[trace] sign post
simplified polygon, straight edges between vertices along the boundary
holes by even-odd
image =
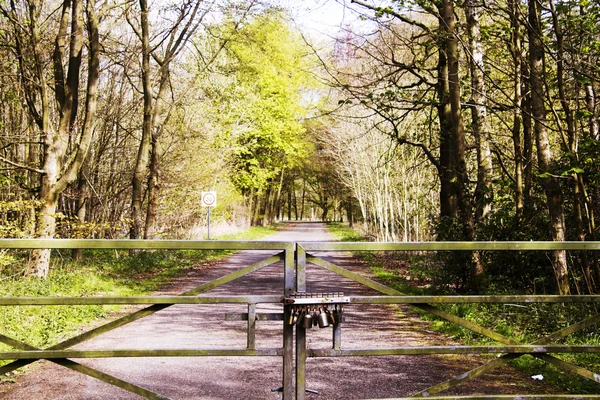
[[[210,240],[210,213],[211,207],[215,207],[216,205],[216,192],[214,191],[211,191],[207,192],[201,192],[201,205],[204,207],[208,207],[207,216],[207,239]]]

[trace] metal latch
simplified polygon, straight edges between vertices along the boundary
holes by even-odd
[[[297,292],[292,294],[288,297],[284,298],[284,304],[303,305],[335,304],[350,303],[350,298],[343,295],[343,292],[323,293],[317,293]]]

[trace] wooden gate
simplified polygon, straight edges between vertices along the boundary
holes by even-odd
[[[113,249],[263,250],[270,253],[263,260],[185,292],[178,296],[0,298],[0,306],[28,305],[32,306],[90,304],[142,304],[148,307],[45,349],[38,348],[0,333],[0,341],[16,350],[0,352],[0,360],[16,360],[0,368],[1,375],[41,359],[45,359],[150,399],[167,398],[159,394],[72,360],[81,358],[142,357],[272,356],[281,358],[283,399],[304,399],[306,391],[306,358],[361,356],[382,356],[448,354],[499,354],[496,358],[459,376],[414,393],[411,397],[434,396],[443,391],[481,375],[525,354],[529,354],[584,378],[600,383],[600,375],[555,357],[552,353],[600,353],[600,346],[577,346],[553,344],[557,341],[600,322],[600,313],[531,343],[523,343],[449,313],[434,305],[442,303],[579,303],[600,301],[600,296],[409,296],[336,265],[314,254],[317,252],[378,251],[402,251],[547,250],[600,250],[600,242],[446,242],[424,243],[317,243],[210,241],[55,240],[1,239],[0,248],[26,249],[37,248],[67,249],[78,248]],[[307,344],[305,328],[298,324],[291,324],[294,299],[306,292],[306,266],[311,263],[380,292],[382,296],[342,296],[348,308],[355,304],[406,304],[419,308],[491,339],[500,344],[491,346],[433,346],[347,349],[342,346],[341,335],[342,324],[334,323],[331,349],[310,348]],[[178,349],[72,350],[73,346],[150,315],[175,304],[220,304],[225,303],[247,304],[247,344],[245,348],[209,349]],[[197,296],[208,291],[283,260],[284,285],[281,295]],[[273,303],[283,304],[282,329],[283,345],[279,348],[257,348],[255,338],[257,315],[256,304]],[[482,397],[454,396],[448,398],[540,398],[557,396],[515,394],[514,396],[486,396]],[[600,398],[600,395],[565,395],[560,398]],[[294,357],[294,335],[296,348]]]
[[[493,340],[502,345],[484,346],[432,346],[379,348],[344,349],[341,342],[341,331],[343,324],[334,324],[331,349],[313,349],[307,346],[306,329],[300,325],[296,325],[296,399],[304,399],[306,391],[306,358],[337,357],[398,356],[412,356],[440,354],[493,354],[499,356],[486,363],[452,379],[441,382],[411,395],[410,398],[425,397],[440,399],[484,399],[497,398],[530,399],[557,398],[598,399],[600,395],[531,395],[523,394],[488,396],[458,396],[442,397],[436,394],[471,380],[525,354],[529,354],[564,370],[600,384],[600,375],[581,367],[555,357],[551,353],[600,353],[600,346],[583,345],[577,346],[553,344],[558,340],[600,323],[600,313],[530,343],[525,344],[447,312],[434,305],[444,303],[575,303],[600,302],[600,295],[567,296],[539,295],[507,296],[408,296],[396,290],[338,266],[314,254],[315,252],[366,251],[374,252],[389,251],[503,251],[530,250],[540,251],[559,250],[600,250],[600,242],[438,242],[416,243],[347,243],[315,242],[297,244],[297,261],[296,288],[300,293],[306,290],[306,266],[310,263],[380,292],[383,296],[343,296],[348,308],[355,304],[407,304],[425,311]]]
[[[16,360],[0,368],[1,375],[22,367],[40,359],[45,359],[150,399],[163,399],[167,397],[77,362],[71,359],[119,357],[163,357],[270,356],[282,358],[283,381],[282,385],[283,397],[290,400],[293,396],[294,369],[293,362],[293,328],[285,323],[282,330],[283,344],[282,348],[256,348],[255,336],[257,315],[256,305],[263,303],[283,303],[283,297],[294,291],[294,244],[285,242],[194,241],[90,240],[39,240],[1,239],[0,248],[26,249],[37,248],[64,249],[82,248],[105,249],[140,249],[151,250],[160,249],[213,250],[264,250],[273,254],[273,249],[278,253],[265,259],[175,296],[99,297],[50,297],[16,298],[0,297],[0,306],[91,305],[140,304],[148,306],[140,310],[45,349],[40,349],[0,333],[0,342],[13,347],[15,351],[0,352],[0,360]],[[116,350],[71,350],[74,346],[176,304],[247,304],[247,348],[207,349],[163,349],[141,350],[136,349]],[[201,294],[283,260],[284,286],[281,295],[229,296],[197,297]]]

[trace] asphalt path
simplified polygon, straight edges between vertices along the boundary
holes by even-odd
[[[187,357],[149,358],[80,359],[79,362],[172,399],[281,399],[281,394],[271,390],[282,386],[282,357]],[[391,357],[358,357],[309,359],[307,363],[307,388],[318,391],[320,395],[308,394],[309,399],[340,399],[383,398],[407,396],[482,364],[486,360],[475,357],[462,358],[443,356],[395,356]],[[151,349],[246,348],[246,321],[226,321],[224,315],[247,312],[246,305],[175,305],[74,347],[81,350],[120,349]],[[434,333],[406,307],[370,305],[354,305],[345,307],[345,321],[342,325],[342,348],[366,348],[449,344],[448,340]],[[1,399],[140,399],[140,396],[46,361],[41,361],[39,366],[10,386],[8,391],[0,394]],[[157,294],[162,295],[176,295],[273,255],[277,251],[242,251],[218,262],[194,268]],[[546,393],[551,389],[509,368],[504,368],[477,379],[460,389],[442,394]],[[283,263],[279,262],[202,295],[281,295],[283,291]],[[314,265],[307,268],[307,292],[341,291],[353,295],[373,295],[378,293]],[[332,239],[322,223],[298,223],[267,238],[272,241],[327,241]],[[282,321],[257,321],[256,348],[282,347]],[[340,266],[369,276],[363,265],[346,254],[329,252],[318,255]],[[307,345],[312,348],[331,348],[331,328],[307,330]],[[281,304],[267,304],[257,306],[257,312],[282,312]]]

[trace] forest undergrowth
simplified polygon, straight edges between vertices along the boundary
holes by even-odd
[[[222,258],[230,254],[229,250],[162,250],[142,252],[130,256],[127,250],[85,250],[82,261],[72,261],[69,254],[57,251],[53,260],[53,266],[49,275],[46,279],[22,276],[23,266],[27,261],[28,253],[24,251],[19,253],[2,253],[0,263],[0,297],[81,296],[137,296],[150,294],[195,266]],[[84,331],[90,326],[103,324],[126,311],[128,306],[80,305],[76,306],[22,306],[0,307],[0,323],[2,334],[40,348],[46,348]],[[256,240],[274,232],[275,228],[253,227],[245,231],[218,237],[219,240]],[[17,370],[0,376],[0,385],[4,382],[13,382],[20,372]],[[0,343],[0,351],[9,351],[13,349],[8,346]],[[0,360],[0,367],[10,362]]]
[[[465,319],[527,344],[598,313],[594,304],[547,304],[543,303],[523,304],[481,304],[440,304],[436,306]],[[429,266],[436,259],[434,254],[413,254],[397,252],[353,252],[355,256],[366,263],[377,280],[382,283],[408,295],[446,295],[459,294],[446,286],[438,284],[434,270]],[[559,387],[566,394],[600,394],[600,384],[567,372],[530,355],[524,355],[510,362],[512,366],[532,376],[543,376],[544,380]],[[465,345],[489,345],[500,344],[467,329],[415,308],[414,311],[424,320],[429,321],[431,329]],[[552,354],[559,358],[596,373],[600,372],[600,357],[593,353]],[[600,345],[600,335],[597,331],[597,326],[593,326],[554,344],[577,345]],[[332,223],[327,226],[337,240],[349,242],[367,241],[357,231],[342,223]],[[491,295],[528,294],[526,293],[508,293],[491,284],[482,294]]]

